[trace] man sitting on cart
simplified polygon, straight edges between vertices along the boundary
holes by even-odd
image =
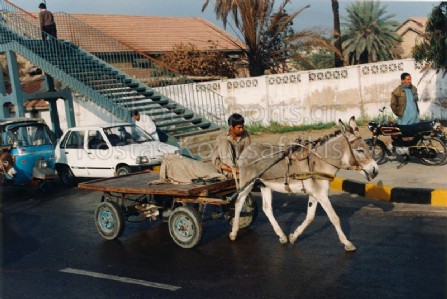
[[[243,116],[237,113],[233,113],[228,119],[229,130],[218,136],[212,157],[212,163],[218,172],[225,174],[229,179],[240,173],[237,164],[237,160],[242,152],[250,145],[250,136],[244,129],[244,125],[245,121]]]

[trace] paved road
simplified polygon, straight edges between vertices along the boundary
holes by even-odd
[[[129,223],[120,241],[103,241],[96,231],[93,214],[99,199],[98,193],[74,189],[64,190],[56,185],[58,191],[49,197],[13,199],[10,192],[2,195],[5,200],[3,219],[1,298],[264,298],[446,298],[447,209],[421,205],[383,203],[346,194],[333,194],[332,201],[346,233],[357,247],[356,253],[345,253],[336,236],[335,231],[322,210],[318,209],[316,219],[296,244],[281,245],[262,212],[252,227],[241,233],[237,241],[233,242],[228,239],[229,225],[223,220],[206,222],[204,237],[198,247],[189,250],[183,249],[174,244],[164,223]],[[305,218],[306,206],[305,197],[282,196],[275,194],[274,210],[280,224],[288,233]]]

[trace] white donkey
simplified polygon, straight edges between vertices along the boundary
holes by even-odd
[[[340,221],[333,208],[328,197],[330,182],[340,169],[346,169],[357,170],[364,174],[367,180],[373,179],[378,173],[378,166],[369,153],[368,147],[360,136],[353,116],[347,126],[339,119],[339,126],[340,130],[311,142],[303,143],[296,143],[290,146],[285,150],[281,150],[277,147],[255,144],[250,145],[241,155],[238,161],[240,169],[240,183],[242,187],[236,200],[235,213],[230,239],[235,240],[237,236],[241,209],[247,196],[251,191],[255,183],[261,183],[262,207],[281,243],[287,243],[288,239],[274,217],[272,209],[272,190],[283,193],[305,193],[309,195],[308,209],[306,218],[289,237],[289,241],[293,244],[309,224],[313,221],[318,203],[323,207],[332,223],[336,229],[338,236],[346,251],[352,251],[357,248],[348,240],[341,228]]]

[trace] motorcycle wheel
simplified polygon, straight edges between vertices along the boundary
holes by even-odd
[[[430,151],[427,155],[427,157],[422,157],[420,158],[422,163],[426,165],[443,165],[447,163],[447,147],[444,142],[443,142],[438,138],[432,137],[432,138],[425,140],[421,140],[418,144],[418,146],[423,146],[427,147]],[[433,153],[434,150],[437,153]]]
[[[386,149],[382,142],[376,142],[376,144],[375,145],[373,139],[366,139],[365,141],[369,148],[369,151],[371,156],[376,162],[378,165],[385,163],[385,157]]]

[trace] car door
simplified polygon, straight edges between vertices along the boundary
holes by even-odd
[[[62,142],[60,146],[60,161],[63,162],[69,166],[75,176],[80,177],[84,177],[88,176],[87,167],[87,155],[86,151],[84,147],[85,139],[85,130],[71,130],[68,134],[67,139]]]
[[[88,166],[87,170],[90,177],[110,177],[114,175],[114,163],[112,163],[112,149],[110,145],[106,142],[104,137],[100,130],[90,129],[87,133],[87,142],[86,146],[88,159]]]

